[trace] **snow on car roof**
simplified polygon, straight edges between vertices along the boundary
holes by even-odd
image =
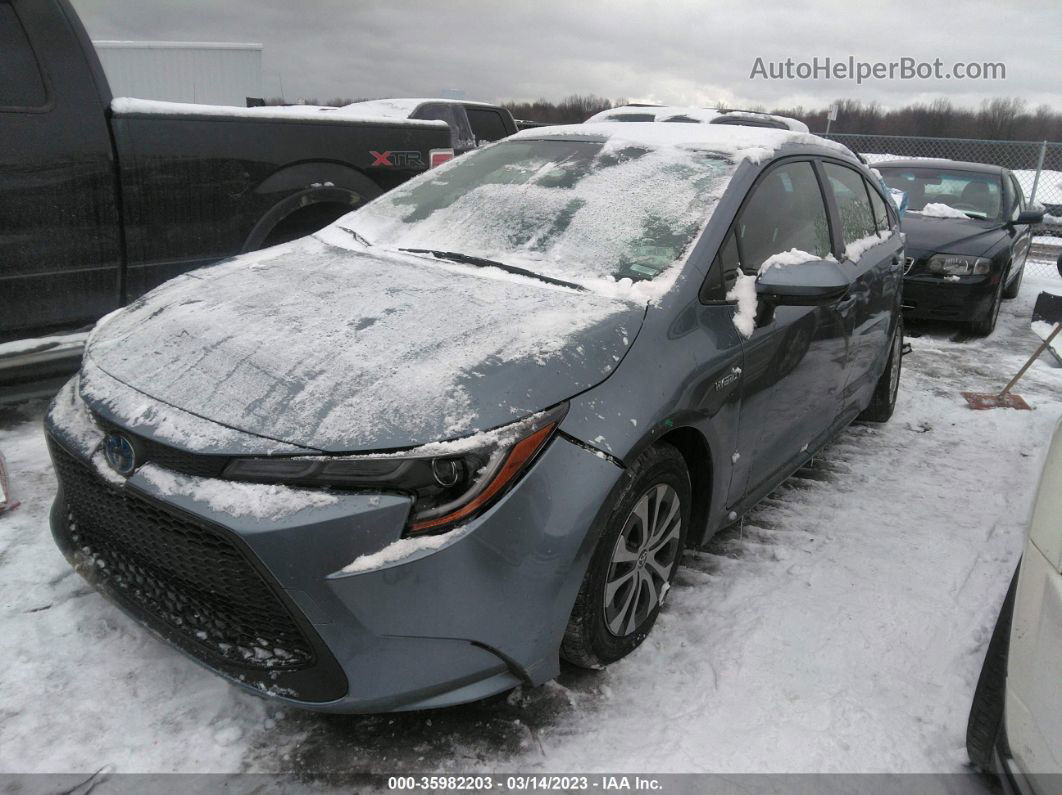
[[[854,158],[851,150],[841,144],[812,134],[779,129],[738,125],[633,123],[625,122],[589,122],[579,125],[567,125],[526,129],[510,136],[509,140],[551,137],[581,137],[606,140],[615,145],[619,143],[641,145],[652,148],[665,147],[695,148],[719,152],[736,158],[760,162],[785,145],[802,145],[829,149]]]
[[[687,106],[622,106],[599,112],[587,119],[585,123],[595,123],[624,117],[652,115],[657,122],[664,122],[689,119],[704,123],[717,123],[720,117],[744,119],[761,122],[767,120],[775,121],[783,124],[792,131],[808,133],[810,128],[798,120],[779,115],[753,111],[725,110]]]
[[[476,105],[488,107],[495,107],[488,103],[476,101],[435,98],[384,98],[380,99],[361,101],[349,104],[336,109],[337,112],[345,116],[355,116],[368,115],[407,118],[420,106],[427,103],[455,104],[460,105]]]

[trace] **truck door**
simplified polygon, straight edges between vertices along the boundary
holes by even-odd
[[[82,325],[118,306],[121,245],[114,165],[106,116],[107,90],[96,61],[82,27],[64,2],[0,0],[0,297],[0,340],[39,334],[47,330]]]

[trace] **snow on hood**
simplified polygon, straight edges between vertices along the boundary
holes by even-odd
[[[143,395],[232,429],[327,452],[394,450],[466,435],[507,424],[565,399],[604,380],[626,353],[640,327],[644,305],[550,285],[493,269],[480,269],[369,249],[347,251],[311,237],[238,258],[180,276],[115,314],[95,331],[86,349],[86,369],[97,368]],[[137,395],[112,397],[82,391],[86,400],[104,402],[113,417],[136,417]],[[171,437],[169,441],[194,448],[197,441]]]

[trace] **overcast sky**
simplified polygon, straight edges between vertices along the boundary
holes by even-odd
[[[432,96],[445,89],[461,89],[469,99],[558,99],[576,92],[673,104],[749,106],[822,106],[839,97],[878,101],[887,107],[946,96],[958,105],[975,106],[987,97],[1015,96],[1062,111],[1062,69],[1059,62],[1062,3],[1025,0],[899,3],[884,0],[858,5],[852,2],[785,3],[768,0],[605,2],[597,0],[489,1],[485,0],[360,2],[356,0],[72,0],[94,39],[262,42],[264,95],[288,98]],[[878,61],[943,59],[945,72],[956,62],[1004,62],[1006,80],[871,80],[860,85],[848,80],[750,80],[755,62],[818,59]]]

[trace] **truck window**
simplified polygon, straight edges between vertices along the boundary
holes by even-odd
[[[450,126],[452,147],[459,153],[475,147],[473,136],[461,107],[451,103],[432,103],[423,105],[416,109],[411,118],[426,120],[439,120],[444,121]]]
[[[477,144],[481,145],[486,142],[493,142],[506,137],[509,133],[500,114],[495,110],[487,108],[479,108],[471,106],[466,106],[466,110]]]
[[[9,3],[0,2],[0,49],[4,62],[4,67],[0,72],[0,109],[37,108],[47,104],[47,95],[43,79],[34,53],[13,7]]]

